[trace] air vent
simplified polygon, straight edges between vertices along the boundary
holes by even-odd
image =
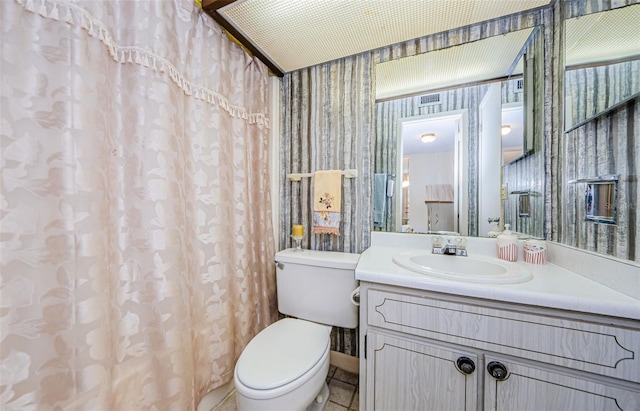
[[[524,88],[524,79],[522,78],[514,80],[513,79],[513,84],[514,92],[517,93],[523,92]]]
[[[421,107],[441,104],[441,97],[440,93],[435,93],[437,94],[430,94],[421,96],[420,99],[418,106]]]

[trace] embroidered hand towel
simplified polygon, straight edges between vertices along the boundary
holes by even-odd
[[[339,231],[341,204],[342,171],[338,170],[315,171],[314,179],[313,234],[324,234],[339,235]]]

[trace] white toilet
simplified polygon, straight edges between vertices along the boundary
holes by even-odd
[[[330,341],[331,326],[354,329],[358,324],[358,307],[351,301],[351,295],[358,285],[355,279],[355,270],[360,254],[306,250],[298,252],[288,249],[276,253],[278,306],[280,312],[297,318],[285,318],[267,327],[252,339],[240,356],[235,368],[234,381],[238,411],[255,410],[299,411],[308,410],[322,410],[329,395],[326,379],[329,367]]]

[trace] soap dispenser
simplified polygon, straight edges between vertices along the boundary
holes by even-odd
[[[510,225],[505,223],[505,229],[502,234],[498,235],[497,239],[498,257],[501,259],[512,262],[517,261],[518,253],[518,237],[509,230]]]

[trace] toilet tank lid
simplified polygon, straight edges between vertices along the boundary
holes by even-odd
[[[345,269],[355,269],[361,254],[330,251],[324,251],[310,250],[294,251],[294,249],[286,249],[276,253],[275,258],[276,262],[289,263],[293,263],[306,265]]]

